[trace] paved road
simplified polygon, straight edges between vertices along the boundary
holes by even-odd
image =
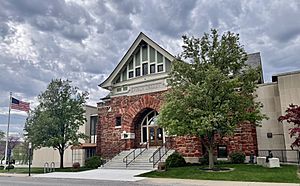
[[[134,182],[122,181],[117,181],[95,180],[69,179],[65,179],[45,178],[23,177],[10,177],[0,176],[0,186],[162,186],[160,185],[169,186],[299,186],[299,184],[274,183],[266,183],[244,182],[230,182],[216,181],[194,180],[167,179],[147,179]]]
[[[90,180],[70,179],[62,179],[46,178],[42,178],[22,177],[6,177],[2,176],[4,177],[0,177],[0,186],[142,186],[140,185],[149,186],[154,186],[152,185],[147,185],[140,183],[129,182],[119,181],[115,181],[95,180]]]

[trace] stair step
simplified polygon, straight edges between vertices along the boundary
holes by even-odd
[[[142,170],[153,170],[153,163],[148,161],[150,160],[149,159],[157,149],[158,148],[151,148],[146,150],[141,154],[132,162],[126,167],[126,163],[124,161],[123,163],[124,156],[125,157],[134,150],[134,149],[123,151],[114,157],[104,165],[100,168],[105,169],[123,169]],[[174,150],[170,150],[169,152],[162,157],[161,161],[165,161],[168,156],[174,152]],[[129,154],[131,155],[127,158],[128,162],[132,160],[133,156],[133,154]],[[137,150],[136,153],[139,153],[139,150]]]

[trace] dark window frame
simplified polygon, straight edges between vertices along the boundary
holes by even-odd
[[[156,73],[156,65],[154,64],[150,64],[150,74]]]
[[[116,116],[115,121],[115,127],[118,127],[122,125],[122,120],[121,116]]]
[[[136,68],[135,69],[135,76],[137,77],[141,76],[141,69],[142,68],[138,67]],[[137,72],[137,70],[138,70],[138,71]],[[138,72],[140,73],[137,73]]]
[[[157,64],[157,72],[163,72],[164,71],[164,67],[163,64],[159,64],[158,66]],[[159,68],[162,67],[161,69]]]
[[[128,74],[128,79],[135,77],[134,76],[134,72],[133,71],[129,71]]]
[[[148,75],[149,74],[148,63],[143,63],[142,66],[142,73],[143,77],[144,75]],[[147,69],[144,68],[145,66],[146,68]]]

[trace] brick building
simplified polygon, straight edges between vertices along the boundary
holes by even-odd
[[[159,146],[167,141],[171,143],[172,148],[183,154],[187,161],[196,162],[203,154],[204,149],[197,137],[187,136],[179,136],[173,137],[167,136],[166,131],[157,125],[156,118],[163,103],[163,94],[169,89],[167,81],[168,73],[171,69],[171,62],[175,57],[161,47],[144,34],[140,33],[125,55],[107,79],[98,86],[110,91],[107,97],[102,98],[102,102],[98,103],[99,118],[97,132],[97,154],[106,157],[110,157],[118,153],[119,150],[137,148],[146,144],[151,147]],[[216,155],[220,158],[226,157],[230,152],[240,150],[244,151],[247,155],[252,151],[257,151],[256,128],[249,124],[244,124],[237,128],[233,136],[225,138],[221,144],[216,148]],[[249,54],[248,64],[255,66],[261,66],[260,53]]]

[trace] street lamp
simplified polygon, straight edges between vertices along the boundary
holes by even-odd
[[[29,142],[29,147],[28,145],[29,149],[29,162],[28,160],[29,164],[29,176],[31,176],[31,156],[32,144],[33,143]]]

